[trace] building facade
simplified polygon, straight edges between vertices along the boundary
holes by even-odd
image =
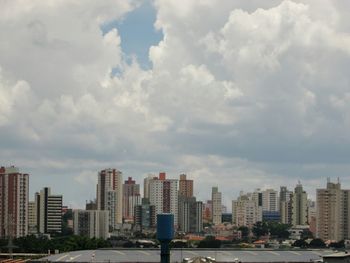
[[[150,204],[155,206],[156,215],[160,213],[170,213],[174,214],[174,224],[176,228],[178,225],[178,180],[174,179],[166,179],[166,173],[160,173],[158,178],[150,180],[149,185],[149,193],[150,199],[149,197]]]
[[[349,239],[350,235],[349,230],[350,220],[350,190],[345,190],[341,189],[341,185],[339,181],[336,183],[332,183],[328,178],[326,189],[316,189],[316,197],[317,217],[316,221],[317,229],[316,228],[317,237],[327,241],[327,240],[338,241],[342,240]]]
[[[96,199],[97,203],[97,210],[109,210],[109,226],[111,231],[116,228],[116,224],[122,224],[123,220],[123,189],[122,172],[115,169],[106,169],[98,172],[97,197]]]
[[[134,210],[134,206],[139,204],[141,203],[140,190],[140,185],[135,183],[137,182],[131,178],[133,177],[128,177],[128,180],[124,181],[123,188],[123,218],[124,222],[127,221],[133,221]]]
[[[222,196],[221,192],[218,191],[218,187],[212,187],[212,222],[214,225],[221,224],[222,222]]]
[[[246,226],[251,228],[256,222],[261,221],[260,209],[258,204],[260,204],[250,195],[249,194],[245,195],[241,193],[241,194],[237,199],[232,201],[232,222],[235,226],[239,227],[242,226]]]
[[[9,167],[0,167],[0,238],[4,238],[10,236],[15,238],[25,236],[28,234],[28,213],[29,179],[29,175],[27,174],[20,173],[18,168],[13,166]]]
[[[295,188],[294,192],[292,196],[292,225],[294,226],[303,225],[307,225],[308,223],[308,213],[307,198],[307,194],[303,189],[302,184],[298,183]]]
[[[142,204],[134,207],[134,224],[136,229],[142,232],[143,231],[147,230],[154,229],[156,225],[156,215],[155,206],[150,204],[149,199],[147,198],[143,198],[142,200]]]
[[[50,187],[44,187],[40,192],[35,194],[35,206],[37,210],[36,213],[37,224],[37,229],[38,233],[44,234],[48,234],[61,233],[62,231],[62,195],[52,195]]]
[[[281,223],[286,224],[292,224],[292,200],[293,192],[288,190],[286,186],[281,186],[280,189],[280,203],[279,207],[281,220]]]
[[[187,179],[187,175],[186,174],[182,174],[180,175],[179,186],[179,196],[190,197],[194,196],[193,195],[193,180],[191,180]]]
[[[109,232],[109,210],[73,210],[73,231],[75,235],[86,236],[90,238],[98,238],[107,239]]]
[[[198,233],[202,232],[203,228],[203,216],[202,218],[203,210],[203,203],[199,201],[196,201],[196,198],[194,197],[179,196],[179,202],[178,219],[179,231],[187,233]]]

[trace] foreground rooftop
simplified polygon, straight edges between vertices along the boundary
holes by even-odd
[[[255,250],[251,249],[249,250],[211,249],[173,249],[171,252],[171,262],[182,262],[183,258],[204,257],[211,257],[215,258],[217,262],[312,262],[320,259],[325,255],[333,254],[334,252],[330,250],[271,250],[263,249]],[[53,255],[40,259],[40,261],[61,262],[160,262],[160,251],[157,249],[100,249],[98,250],[91,250],[75,251]]]

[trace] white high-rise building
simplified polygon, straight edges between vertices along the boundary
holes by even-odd
[[[117,224],[121,224],[123,215],[123,183],[122,172],[115,169],[106,169],[98,172],[97,197],[97,210],[109,210],[109,225],[111,230],[115,229]]]
[[[222,222],[222,196],[221,192],[218,191],[218,187],[212,187],[212,222],[214,225],[221,224]]]
[[[162,213],[170,213],[174,214],[174,224],[176,228],[178,224],[178,180],[174,179],[166,179],[166,175],[164,172],[159,174],[159,178],[155,178],[149,181],[149,198],[150,204],[155,206],[155,211],[156,215]]]
[[[279,202],[278,193],[276,190],[272,189],[268,189],[264,191],[262,191],[262,201],[263,211],[278,212],[279,212]]]

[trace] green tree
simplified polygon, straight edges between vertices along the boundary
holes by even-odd
[[[207,236],[206,238],[199,242],[198,247],[199,248],[220,248],[221,246],[221,242],[220,240],[216,240],[214,236]]]
[[[326,245],[322,239],[318,238],[315,239],[314,239],[310,242],[309,246],[313,248],[322,248],[326,247]]]
[[[300,240],[296,240],[292,245],[293,247],[306,248],[308,247],[308,243],[304,240],[302,239],[298,239]]]
[[[268,226],[266,222],[256,222],[253,227],[252,231],[254,234],[258,239],[262,236],[267,235],[269,232]]]

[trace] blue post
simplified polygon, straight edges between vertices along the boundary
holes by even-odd
[[[170,249],[169,245],[174,236],[174,215],[172,214],[158,214],[157,217],[157,239],[160,241],[161,245],[161,263],[170,263]]]

